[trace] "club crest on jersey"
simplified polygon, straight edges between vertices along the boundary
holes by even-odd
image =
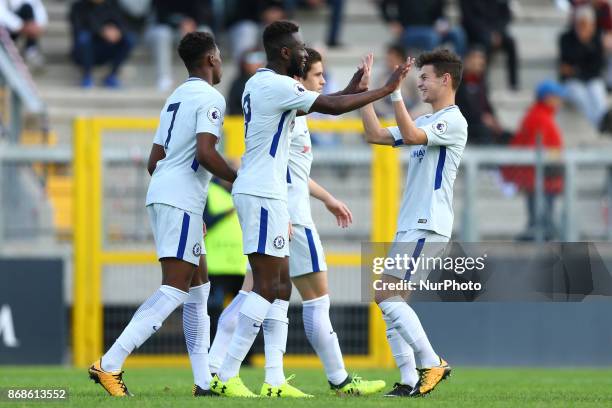
[[[448,124],[447,122],[443,120],[439,120],[432,124],[432,130],[438,135],[440,135],[445,134],[448,128]]]
[[[209,120],[214,124],[218,124],[221,118],[221,113],[219,109],[215,107],[211,107],[208,112],[207,115]]]
[[[294,85],[294,91],[297,96],[302,95],[305,91],[306,90],[302,84],[298,83],[297,83],[295,84]]]
[[[274,239],[273,244],[276,249],[282,249],[285,245],[285,240],[282,236],[278,236]]]
[[[193,247],[193,249],[192,251],[194,256],[200,256],[202,251],[202,247],[201,247],[200,243],[196,243]]]

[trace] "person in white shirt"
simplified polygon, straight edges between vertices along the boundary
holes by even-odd
[[[458,56],[445,49],[440,49],[420,55],[415,64],[419,68],[418,87],[423,101],[431,105],[434,113],[421,116],[413,121],[406,109],[398,89],[391,95],[398,127],[382,128],[372,106],[368,105],[362,109],[362,118],[368,143],[399,147],[404,145],[410,149],[410,159],[403,199],[401,205],[394,247],[401,247],[400,243],[412,243],[412,258],[416,260],[419,256],[436,257],[451,236],[453,219],[453,185],[467,139],[467,122],[455,104],[455,94],[461,80],[462,62]],[[423,395],[432,391],[451,371],[450,366],[435,353],[415,312],[406,302],[408,291],[378,290],[375,294],[375,299],[381,310],[387,326],[387,337],[401,373],[401,381],[385,396],[394,397],[410,397]],[[386,270],[383,274],[383,285],[400,283],[404,280],[409,280],[414,272],[411,264],[408,270]],[[416,60],[409,58],[408,65],[412,66]]]
[[[287,173],[290,141],[288,137],[298,111],[302,114],[313,112],[341,114],[366,105],[391,93],[404,78],[408,68],[403,64],[397,69],[382,88],[349,95],[330,96],[307,90],[294,76],[302,76],[307,54],[297,24],[286,21],[276,21],[265,28],[263,39],[268,61],[267,67],[259,70],[246,84],[242,99],[245,122],[245,139],[246,149],[232,193],[243,232],[243,252],[248,255],[253,272],[253,289],[247,296],[241,308],[237,325],[224,360],[212,383],[211,390],[221,395],[251,397],[255,395],[242,382],[238,374],[241,365],[263,323],[266,358],[266,378],[260,395],[286,397],[309,397],[285,381],[282,360],[286,344],[288,322],[287,315],[291,286],[288,270],[290,220],[287,205]]]
[[[211,173],[232,183],[236,178],[236,173],[217,152],[216,146],[221,135],[225,108],[225,98],[212,86],[220,83],[222,72],[220,53],[212,36],[208,33],[196,32],[186,35],[180,42],[178,52],[189,73],[189,78],[169,96],[163,108],[148,163],[148,170],[152,176],[146,199],[146,204],[153,230],[157,253],[162,269],[162,286],[140,306],[125,329],[107,352],[89,368],[91,378],[102,386],[111,396],[131,396],[123,381],[121,368],[128,355],[158,330],[171,312],[183,303],[183,320],[185,337],[194,375],[193,396],[213,395],[209,388],[211,378],[208,365],[208,354],[210,324],[206,306],[210,289],[205,266],[205,249],[202,244],[203,214]]]
[[[20,38],[24,38],[23,54],[24,60],[34,68],[40,68],[44,63],[44,59],[39,47],[38,42],[48,24],[48,15],[43,3],[41,0],[0,0],[0,26],[5,27],[9,32],[13,40],[16,41]]]
[[[309,177],[313,159],[312,144],[307,122],[305,116],[298,116],[295,121],[290,137],[289,165],[287,171],[288,195],[288,206],[293,235],[289,245],[291,255],[289,259],[289,273],[292,281],[298,290],[303,300],[303,323],[307,338],[323,364],[331,390],[338,396],[374,394],[384,388],[385,381],[369,381],[348,374],[345,368],[339,342],[330,320],[330,302],[328,288],[327,268],[323,247],[311,214],[310,195],[321,201],[336,219],[338,226],[346,229],[352,222],[352,214],[347,206]],[[227,351],[227,340],[231,338],[238,315],[238,309],[248,292],[252,290],[252,272],[248,270],[241,291],[224,311],[219,321],[217,333],[210,350],[210,362],[211,372],[217,372]],[[323,73],[323,64],[321,54],[314,49],[306,48],[308,55],[303,76],[294,76],[310,91],[321,92],[326,82]],[[360,66],[368,69],[363,74],[357,90],[365,89],[369,72],[367,61],[370,56]],[[338,94],[350,92],[350,87]]]

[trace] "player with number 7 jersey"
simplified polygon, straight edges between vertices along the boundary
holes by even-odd
[[[160,329],[164,321],[179,305],[183,305],[183,324],[186,343],[194,375],[193,396],[214,395],[210,390],[211,375],[209,371],[208,356],[210,321],[207,311],[207,304],[210,287],[205,266],[205,251],[202,240],[204,207],[211,173],[230,182],[235,181],[236,173],[217,152],[216,146],[222,132],[225,99],[212,87],[220,82],[222,73],[220,52],[211,34],[200,32],[186,34],[179,44],[178,52],[187,69],[189,76],[168,98],[160,114],[160,120],[150,155],[147,168],[152,177],[146,199],[146,204],[153,231],[156,248],[162,271],[162,285],[137,310],[129,323],[108,351],[89,368],[89,376],[112,396],[131,396],[124,382],[121,368],[128,355]]]

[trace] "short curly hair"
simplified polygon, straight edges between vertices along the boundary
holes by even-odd
[[[183,61],[188,71],[191,71],[197,68],[200,63],[202,58],[208,53],[216,49],[216,45],[215,40],[212,34],[205,32],[193,32],[185,35],[180,42],[178,46],[178,54]]]
[[[264,29],[263,36],[263,43],[267,58],[269,61],[278,58],[280,51],[283,47],[290,47],[293,43],[293,34],[299,32],[299,25],[293,22],[284,20],[280,20],[270,24]]]
[[[437,76],[441,76],[446,73],[450,74],[452,81],[452,86],[453,90],[457,90],[461,82],[463,67],[461,59],[458,55],[446,49],[436,49],[432,51],[423,53],[416,59],[416,67],[421,68],[426,65],[432,65]]]

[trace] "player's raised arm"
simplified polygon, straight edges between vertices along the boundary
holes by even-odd
[[[395,141],[388,129],[382,127],[372,104],[369,104],[361,109],[362,122],[364,127],[364,131],[366,142],[371,144],[386,145],[392,146],[395,145]]]
[[[309,113],[316,112],[337,115],[349,112],[369,104],[390,94],[399,86],[408,73],[408,68],[406,64],[402,64],[392,73],[385,85],[380,88],[356,94],[336,96],[324,95],[320,95],[311,106]]]
[[[425,131],[417,127],[407,110],[399,88],[391,94],[391,95],[396,121],[403,140],[403,144],[410,145],[426,145],[428,140]],[[409,57],[406,62],[409,71],[415,62],[414,58]]]
[[[358,66],[356,71],[351,79],[345,88],[339,92],[328,94],[328,96],[334,96],[349,95],[364,92],[368,90],[370,72],[373,62],[373,55],[374,54],[370,53],[366,55]]]
[[[308,183],[309,191],[311,196],[314,197],[323,203],[326,207],[336,218],[338,226],[345,228],[349,226],[352,222],[352,213],[346,204],[336,198],[324,188],[313,180],[312,178],[309,178]]]

